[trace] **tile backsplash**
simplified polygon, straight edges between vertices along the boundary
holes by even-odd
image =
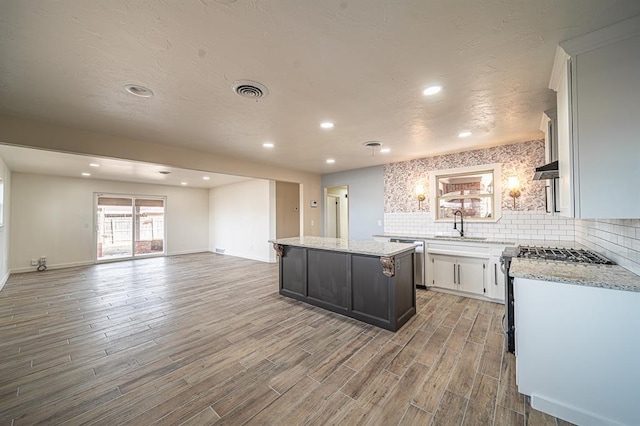
[[[556,216],[548,215],[542,212],[503,211],[502,218],[496,222],[465,222],[465,236],[474,237],[486,237],[491,239],[518,240],[547,240],[550,244],[554,241],[574,241],[574,220]],[[384,218],[385,227],[384,231],[388,234],[413,235],[418,236],[441,235],[459,235],[453,228],[452,222],[434,222],[428,212],[417,212],[413,213],[385,213]]]
[[[640,274],[640,219],[608,219],[593,220],[575,219],[575,238],[577,242],[607,257],[616,263],[637,274]]]

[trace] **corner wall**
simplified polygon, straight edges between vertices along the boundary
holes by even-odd
[[[275,238],[275,182],[261,179],[256,179],[248,181],[217,187],[209,190],[209,229],[210,251],[266,262],[276,263],[275,252],[268,240]]]
[[[10,249],[11,205],[11,184],[12,176],[11,172],[2,159],[0,159],[0,179],[2,179],[3,183],[2,205],[3,220],[0,229],[0,290],[2,289],[8,278],[10,273],[10,263],[9,259]]]
[[[383,208],[384,204],[384,171],[383,166],[371,167],[322,175],[321,180],[322,193],[320,197],[322,201],[320,207],[324,232],[324,217],[325,205],[324,188],[344,185],[348,186],[349,239],[356,240],[371,240],[374,234],[380,234],[383,228],[384,212]],[[379,220],[382,225],[377,225]]]

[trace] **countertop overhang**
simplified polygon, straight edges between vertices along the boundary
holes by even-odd
[[[413,244],[403,243],[382,242],[365,240],[354,240],[335,238],[307,236],[302,237],[280,238],[282,239],[269,240],[269,242],[275,244],[326,250],[339,252],[354,253],[375,256],[387,257],[414,250],[415,246]]]

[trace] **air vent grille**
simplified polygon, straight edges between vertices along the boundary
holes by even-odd
[[[260,99],[268,95],[269,91],[266,87],[260,83],[254,81],[246,80],[241,80],[235,82],[233,86],[233,91],[237,94],[242,97],[253,99]]]

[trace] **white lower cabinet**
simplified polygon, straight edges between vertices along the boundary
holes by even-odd
[[[433,273],[432,282],[433,286],[452,290],[456,290],[481,295],[486,295],[486,267],[488,259],[465,257],[457,257],[446,255],[431,254],[430,256]]]
[[[427,241],[427,257],[426,268],[427,286],[458,292],[462,294],[478,296],[500,302],[504,302],[505,293],[504,276],[500,266],[500,256],[505,247],[501,245],[476,243],[450,243],[439,241],[435,243]]]

